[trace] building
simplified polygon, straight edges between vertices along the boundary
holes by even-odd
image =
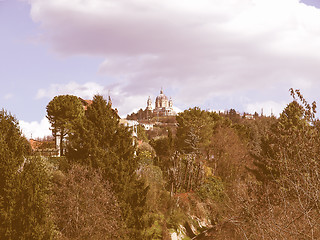
[[[60,154],[59,150],[56,148],[55,147],[55,141],[52,137],[52,139],[48,139],[36,140],[31,138],[29,141],[31,148],[33,154],[38,154],[42,156],[54,157],[61,156],[58,154]]]
[[[120,122],[119,123],[127,127],[132,130],[132,142],[133,140],[132,144],[134,145],[136,140],[138,136],[138,125],[139,125],[138,121],[124,119],[120,119]]]
[[[151,111],[153,111],[153,114],[157,116],[175,116],[176,114],[173,110],[173,102],[171,98],[169,100],[168,98],[163,92],[162,88],[160,92],[160,93],[156,98],[155,104],[155,108],[153,109],[152,105],[152,101],[150,97],[150,95],[147,101],[147,105],[146,110]]]
[[[144,128],[145,130],[150,131],[148,130],[153,130],[154,124],[150,123],[140,123]]]
[[[132,129],[132,135],[133,137],[137,137],[137,128],[139,124],[139,122],[137,121],[124,119],[120,119],[120,124],[121,124]]]
[[[92,100],[85,100],[79,97],[79,101],[80,100],[85,111],[87,110],[88,106],[90,106],[92,104]]]

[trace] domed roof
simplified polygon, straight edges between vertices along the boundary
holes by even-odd
[[[163,94],[163,92],[161,88],[160,95],[159,94],[156,98],[156,100],[164,100],[162,99],[167,100],[168,100],[167,96]]]

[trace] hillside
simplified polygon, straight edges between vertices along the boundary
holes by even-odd
[[[319,198],[320,180],[319,176],[320,136],[319,120],[315,117],[316,103],[309,104],[298,90],[291,90],[293,99],[282,112],[279,118],[257,115],[240,115],[233,109],[223,113],[209,112],[196,107],[188,109],[173,117],[146,121],[155,125],[147,131],[143,126],[145,119],[136,119],[141,122],[136,128],[137,136],[132,136],[132,128],[121,124],[118,114],[102,96],[96,95],[85,110],[79,98],[62,95],[48,103],[53,109],[70,108],[61,118],[57,111],[49,112],[54,135],[59,136],[65,133],[60,157],[47,156],[41,149],[52,148],[56,146],[50,138],[29,143],[21,135],[16,119],[4,110],[0,112],[0,168],[2,175],[0,186],[0,239],[207,239],[320,239]],[[71,101],[66,107],[64,97]]]

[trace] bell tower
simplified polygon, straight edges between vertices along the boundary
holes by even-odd
[[[152,109],[152,101],[149,95],[147,102],[147,110],[148,110],[152,111],[153,107]]]
[[[172,108],[173,106],[173,102],[170,96],[169,104],[169,108],[173,109]]]

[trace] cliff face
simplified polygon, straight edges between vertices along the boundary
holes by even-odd
[[[207,231],[213,228],[214,221],[212,218],[214,215],[212,211],[215,207],[211,201],[202,201],[197,194],[193,192],[183,193],[177,194],[173,197],[175,205],[173,209],[170,217],[168,226],[172,226],[169,230],[170,236],[172,240],[195,239],[202,239],[198,237],[205,236]]]

